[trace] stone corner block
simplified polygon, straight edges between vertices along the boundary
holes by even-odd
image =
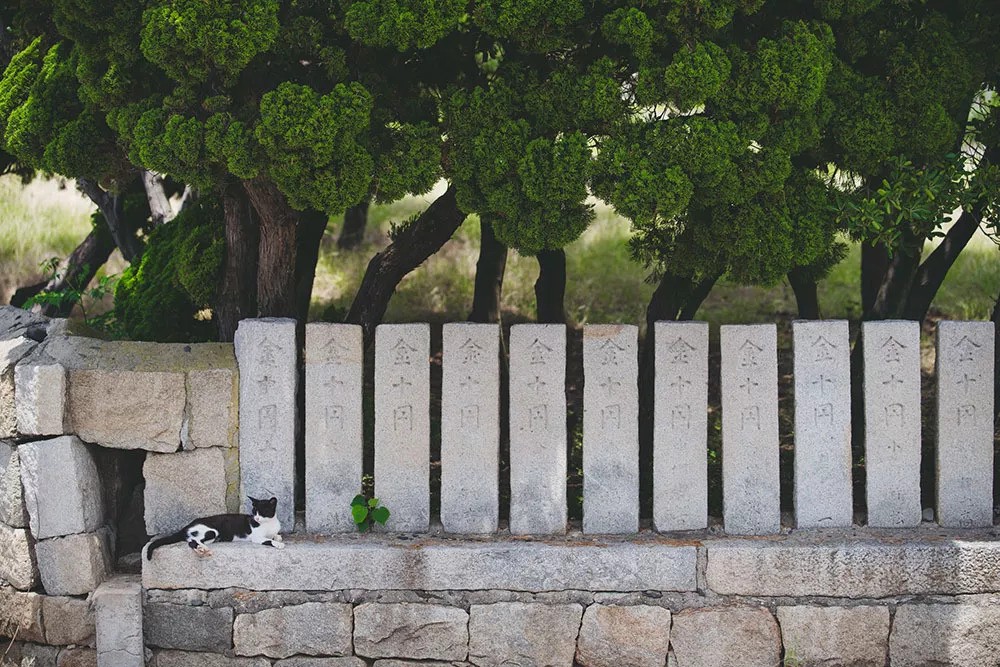
[[[354,611],[354,638],[355,652],[361,656],[371,658],[401,658],[447,660],[464,660],[468,653],[468,614],[462,609],[440,605],[408,603],[388,604],[371,603],[359,605]]]
[[[144,505],[146,532],[152,535],[178,530],[194,519],[227,512],[226,498],[227,488],[225,456],[222,449],[210,448],[169,454],[148,454],[143,466],[143,476],[145,480]]]
[[[17,430],[21,435],[60,435],[71,431],[71,427],[68,423],[66,407],[66,369],[59,364],[38,365],[30,363],[22,363],[16,367],[14,375]]]
[[[42,540],[36,544],[36,552],[42,585],[48,595],[84,595],[97,589],[107,578],[110,571],[109,533],[105,530],[93,533],[85,533]]]
[[[143,641],[142,587],[138,580],[130,577],[120,577],[107,582],[98,588],[94,595],[98,660],[101,667],[145,667],[145,652]]]
[[[238,411],[238,374],[234,368],[217,368],[219,369],[190,370],[187,374],[187,403],[181,437],[185,449],[209,447],[234,447],[238,445],[239,416]]]
[[[469,661],[477,665],[491,667],[514,664],[557,665],[572,665],[583,609],[579,604],[550,605],[531,603],[508,602],[485,605],[472,605],[469,614]]]
[[[242,656],[266,656],[272,658],[287,658],[295,654],[341,656],[349,656],[352,652],[352,620],[351,605],[340,603],[325,603],[312,602],[266,610],[255,613],[237,615],[234,622],[233,639],[236,654]]]
[[[4,339],[0,333],[0,438],[9,438],[17,435],[15,368],[37,345],[35,341],[23,336],[14,336]]]
[[[576,661],[585,667],[598,667],[603,665],[624,664],[640,667],[662,667],[666,661],[670,637],[671,613],[667,608],[645,605],[625,606],[594,604],[585,609],[578,639]]]
[[[46,643],[63,646],[67,645],[94,646],[96,629],[94,611],[87,599],[47,595],[42,598],[42,607],[45,626]]]
[[[40,539],[93,531],[104,524],[102,489],[95,461],[89,448],[74,436],[63,436],[53,439],[29,443],[19,447],[20,471],[31,530],[34,537]]]

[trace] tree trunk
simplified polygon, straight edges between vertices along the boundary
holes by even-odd
[[[262,317],[282,317],[297,318],[296,266],[298,213],[290,207],[285,197],[267,177],[259,176],[251,180],[242,183],[258,216],[260,233],[257,268],[257,316]]]
[[[718,273],[714,275],[709,276],[694,284],[683,304],[677,320],[692,320],[722,274]]]
[[[196,202],[199,196],[198,190],[189,184],[185,186],[180,203],[179,212],[182,212],[186,210]]]
[[[432,203],[413,223],[399,233],[393,242],[370,261],[345,322],[363,325],[366,340],[371,340],[376,326],[380,323],[395,288],[405,275],[418,266],[441,247],[455,232],[466,216],[456,205],[454,186],[449,186],[446,192]]]
[[[113,240],[126,261],[130,262],[142,252],[142,244],[136,236],[136,230],[124,218],[122,197],[104,190],[94,181],[90,179],[77,179],[77,186],[98,206],[106,221]]]
[[[566,283],[566,261],[564,249],[556,250],[543,250],[536,255],[539,266],[539,275],[534,286],[536,298],[537,323],[566,323],[564,302]]]
[[[115,248],[114,242],[107,230],[95,228],[73,251],[62,266],[58,276],[34,285],[23,287],[17,290],[11,300],[11,305],[20,307],[31,297],[41,292],[58,292],[72,286],[82,291],[90,282],[100,268],[104,265]],[[54,304],[40,304],[36,307],[40,313],[48,317],[68,317],[74,305],[61,308]]]
[[[298,236],[298,246],[296,250],[296,306],[299,322],[306,322],[308,318],[312,292],[320,246],[329,218],[325,213],[313,210],[301,212]]]
[[[337,242],[338,249],[351,250],[358,248],[363,240],[367,222],[370,199],[364,199],[356,205],[345,210],[342,230]]]
[[[144,168],[141,172],[141,178],[146,194],[151,216],[151,220],[154,228],[171,220],[174,215],[165,191],[162,177]]]
[[[932,302],[952,265],[975,233],[979,225],[979,213],[966,211],[962,214],[949,230],[940,244],[919,267],[907,298],[903,313],[905,319],[923,321],[926,317]]]
[[[482,215],[481,226],[481,246],[476,268],[475,284],[472,310],[469,316],[469,321],[484,323],[499,323],[503,280],[508,252],[507,247],[497,239],[492,226],[486,217]]]
[[[247,194],[242,188],[233,186],[227,189],[222,196],[224,210],[226,251],[222,278],[217,297],[215,311],[219,340],[229,342],[233,340],[239,321],[245,318],[255,317],[257,312],[257,266],[259,247],[259,231],[256,213],[251,205]]]
[[[872,306],[865,319],[881,320],[902,317],[908,294],[919,267],[922,243],[922,239],[914,246],[904,246],[895,252],[888,266]]]
[[[810,271],[805,267],[796,267],[787,273],[788,279],[796,298],[799,319],[814,320],[821,318],[818,299],[818,286]]]
[[[881,244],[875,245],[863,242],[861,248],[861,291],[862,313],[866,314],[872,311],[876,298],[889,264],[889,257],[885,246]]]

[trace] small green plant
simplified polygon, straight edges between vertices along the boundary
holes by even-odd
[[[362,494],[358,494],[351,502],[352,517],[360,532],[366,532],[370,530],[372,520],[383,526],[390,516],[390,511],[385,507],[381,506],[378,498],[368,498]]]
[[[107,323],[107,315],[90,316],[87,312],[84,297],[88,297],[95,302],[100,302],[108,293],[113,293],[118,279],[117,275],[99,277],[96,285],[88,289],[87,284],[82,284],[77,280],[69,280],[64,288],[56,291],[42,291],[28,299],[23,306],[27,310],[36,305],[53,305],[61,311],[68,312],[75,306],[79,305],[84,320],[86,324],[100,328]],[[41,262],[40,267],[46,282],[60,279],[64,276],[60,270],[61,259],[56,256]],[[88,266],[84,265],[81,271],[84,275],[88,273]]]

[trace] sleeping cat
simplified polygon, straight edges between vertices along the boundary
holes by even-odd
[[[252,504],[252,515],[242,514],[225,514],[197,519],[175,533],[154,540],[149,543],[146,554],[147,559],[151,560],[153,550],[161,546],[185,541],[200,556],[212,556],[211,552],[205,545],[215,542],[248,541],[280,549],[284,549],[280,528],[280,523],[276,516],[277,499],[273,497],[268,500],[260,500],[247,496]]]

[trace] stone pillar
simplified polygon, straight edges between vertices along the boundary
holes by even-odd
[[[306,324],[305,364],[306,384],[305,470],[306,528],[311,533],[334,533],[355,531],[350,503],[361,490],[363,438],[362,386],[363,374],[363,337],[360,325],[317,323]]]
[[[239,324],[235,337],[235,351],[240,374],[239,394],[241,483],[243,500],[248,496],[263,499],[277,497],[277,515],[285,533],[294,529],[295,463],[297,373],[296,321],[288,318],[243,319]]]
[[[499,452],[499,326],[490,324],[450,323],[443,326],[443,352],[441,434],[441,521],[446,531],[457,533],[490,533],[497,531],[499,494],[498,482]]]
[[[638,465],[638,388],[637,327],[630,325],[586,325],[583,336],[584,374],[583,458],[584,482],[583,511],[583,530],[587,533],[638,533],[639,470]]]
[[[706,528],[708,524],[707,435],[708,357],[709,329],[708,322],[655,322],[655,385],[653,463],[653,519],[656,530],[663,532]]]
[[[385,529],[397,531],[425,532],[429,526],[429,324],[391,324],[378,326],[376,330],[375,375],[375,449],[374,460],[375,494],[392,513]]]
[[[968,322],[940,321],[937,328],[936,376],[937,382],[937,519],[941,525],[951,527],[983,527],[993,525],[993,430],[994,326],[992,322]]]
[[[777,533],[780,529],[777,386],[776,326],[772,324],[753,325],[725,325],[721,327],[722,383],[723,489],[724,528],[728,534],[761,535]]]
[[[53,439],[28,443],[18,447],[21,479],[32,535],[37,540],[93,531],[104,525],[105,520],[101,485],[96,463],[88,447],[74,436],[62,436]]]
[[[920,388],[920,324],[912,321],[875,321],[862,323],[862,337],[864,364],[866,492],[869,525],[876,527],[910,527],[919,525],[922,517],[920,497],[921,423]]]
[[[566,531],[567,509],[566,497],[567,447],[565,382],[566,360],[566,332],[564,324],[522,324],[512,326],[510,336],[510,429],[510,529],[512,534],[560,534]]]
[[[124,577],[103,583],[94,594],[98,667],[145,667],[145,658],[143,623],[142,589],[138,580],[130,577]]]
[[[794,431],[794,500],[796,527],[803,528],[845,527],[851,525],[853,516],[851,462],[851,388],[849,331],[847,320],[825,321],[803,321],[793,321],[795,422]]]

